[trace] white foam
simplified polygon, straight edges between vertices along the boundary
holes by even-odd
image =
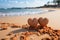
[[[44,11],[34,12],[16,12],[4,13],[0,13],[0,16],[18,16],[27,15],[36,14],[40,14],[44,12],[48,12],[48,10],[42,10]]]

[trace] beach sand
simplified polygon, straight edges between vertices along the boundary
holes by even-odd
[[[29,18],[37,18],[38,19],[40,17],[46,18],[45,17],[49,19],[49,21],[48,26],[52,27],[54,29],[60,29],[60,10],[59,9],[55,9],[53,8],[53,10],[54,10],[56,11],[46,12],[45,12],[41,14],[35,14],[31,15],[19,16],[8,16],[0,17],[0,24],[2,22],[9,23],[13,23],[21,26],[27,24],[28,17]],[[43,8],[47,10],[52,10],[52,9],[52,8],[49,9]]]
[[[42,9],[49,10],[54,10],[56,11],[44,12],[41,14],[35,14],[31,15],[19,16],[10,16],[0,17],[0,23],[11,23],[22,26],[22,25],[29,24],[27,22],[28,18],[37,18],[38,19],[40,17],[46,18],[45,17],[49,19],[48,27],[52,27],[51,28],[60,30],[60,9],[56,8],[57,9],[53,8],[44,8]],[[9,28],[8,30],[0,31],[0,38],[4,38],[5,37],[7,33],[11,32],[11,31],[19,29],[20,28],[15,28],[17,29],[13,28],[15,29]]]

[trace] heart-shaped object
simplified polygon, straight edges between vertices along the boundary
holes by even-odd
[[[46,27],[49,21],[47,18],[42,18],[41,16],[38,20],[39,24],[44,27],[45,25]]]
[[[31,27],[36,28],[38,24],[38,20],[35,18],[31,19],[30,17],[28,20],[28,23]]]

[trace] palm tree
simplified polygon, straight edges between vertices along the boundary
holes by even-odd
[[[56,3],[56,0],[53,0],[53,4],[54,2],[56,6],[57,1]]]
[[[54,3],[57,3],[58,6],[60,6],[60,0],[53,0]]]
[[[58,6],[60,5],[60,0],[57,0]]]
[[[50,2],[48,0],[47,4],[48,6]]]

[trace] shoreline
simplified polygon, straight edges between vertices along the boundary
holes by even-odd
[[[45,12],[44,14],[44,12],[40,14],[27,15],[21,16],[8,16],[0,17],[0,23],[13,23],[21,26],[27,24],[28,17],[29,18],[37,18],[38,19],[40,17],[46,18],[45,17],[49,19],[48,27],[49,26],[50,26],[55,29],[59,29],[60,29],[59,21],[60,23],[59,19],[60,20],[59,16],[60,18],[60,14],[58,13],[60,13],[59,9],[53,9],[54,10],[56,11],[49,12]],[[47,10],[49,10],[48,8]],[[51,9],[49,9],[51,10],[53,10]],[[45,9],[46,11],[46,8]],[[23,22],[24,22],[24,23],[23,24]],[[57,27],[58,28],[56,28],[56,27]]]
[[[47,9],[49,10],[43,8],[39,8],[41,11],[39,12],[14,12],[8,13],[10,12],[6,13],[1,13],[0,11],[0,17],[11,16],[21,16],[30,15],[39,14],[43,14],[43,13],[55,11],[56,10],[51,9]],[[44,11],[42,11],[42,10],[43,10]]]
[[[0,23],[8,23],[13,24],[11,23],[21,26],[29,23],[27,23],[28,18],[37,18],[38,19],[40,17],[46,18],[45,17],[49,19],[49,22],[47,26],[53,28],[51,29],[55,29],[60,30],[60,13],[59,9],[55,9],[57,10],[53,9],[56,11],[42,13],[43,14],[36,14],[30,15],[18,16],[8,16],[0,17]],[[9,38],[9,36],[5,36],[12,31],[20,30],[20,28],[10,28],[9,26],[7,30],[0,31],[0,39],[5,38]],[[48,10],[49,10],[49,9],[48,8]],[[22,29],[22,31],[23,31],[23,30]],[[4,33],[4,34],[3,35],[3,33]]]
[[[49,23],[48,23],[48,26],[54,27],[53,28],[55,29],[60,29],[59,27],[60,27],[60,25],[59,25],[60,23],[59,23],[60,21],[59,20],[60,20],[60,14],[59,14],[60,12],[59,11],[54,11],[54,12],[47,12],[47,13],[44,13],[39,15],[39,14],[34,14],[34,15],[25,15],[25,16],[9,16],[9,17],[7,17],[5,16],[5,17],[0,17],[0,24],[2,21],[3,23],[13,23],[21,26],[27,24],[27,20],[28,20],[28,18],[37,18],[38,19],[39,17],[42,17],[45,18],[45,17],[49,19]],[[24,23],[23,23],[24,22]],[[55,28],[54,28],[55,27]],[[57,27],[57,28],[56,28]]]

